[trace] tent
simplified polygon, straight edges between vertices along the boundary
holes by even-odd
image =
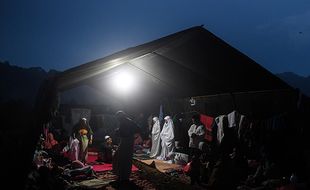
[[[190,97],[206,97],[221,94],[231,94],[253,92],[272,92],[285,91],[294,92],[291,87],[262,67],[254,61],[213,34],[201,26],[196,26],[138,46],[129,48],[100,59],[69,69],[50,79],[43,84],[38,94],[36,110],[37,116],[36,124],[33,128],[33,132],[29,138],[33,139],[32,144],[34,149],[41,127],[55,116],[58,104],[57,97],[57,93],[82,85],[88,85],[106,94],[117,98],[117,94],[111,88],[110,84],[113,77],[124,71],[128,72],[135,76],[139,84],[139,88],[134,90],[135,98],[126,100],[139,99],[140,104],[147,103],[165,98],[185,100]],[[289,95],[287,99],[293,99]]]
[[[269,99],[272,102],[282,96],[281,104],[291,97],[291,93],[294,93],[292,88],[280,79],[265,69],[254,61],[213,34],[201,26],[196,26],[144,44],[126,49],[103,58],[66,70],[54,79],[53,84],[56,92],[60,92],[81,85],[88,85],[111,97],[120,98],[119,100],[123,101],[117,92],[113,91],[112,80],[116,76],[124,71],[128,72],[136,77],[136,82],[140,86],[136,89],[132,89],[132,96],[127,96],[127,103],[147,105],[150,102],[157,102],[165,98],[175,99],[179,98],[198,97],[210,95],[225,94],[231,95],[236,93],[261,92],[271,93],[273,98]],[[249,98],[248,102],[244,101],[239,102],[238,104],[249,104],[254,100]],[[246,108],[246,111],[253,108],[253,106]],[[256,99],[257,102],[265,101]],[[288,110],[292,106],[287,106]],[[278,92],[282,93],[280,96]]]
[[[291,89],[288,85],[259,65],[254,61],[226,43],[202,27],[197,26],[135,47],[129,48],[106,57],[73,68],[65,71],[56,79],[57,83],[57,88],[61,91],[82,84],[87,84],[94,85],[96,81],[100,81],[109,77],[123,69],[129,69],[137,75],[153,89],[159,90],[164,96],[183,97],[214,94],[230,92],[241,92],[262,90]]]

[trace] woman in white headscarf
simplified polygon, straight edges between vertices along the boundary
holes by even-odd
[[[170,116],[166,116],[165,119],[164,117],[165,123],[162,130],[160,134],[161,142],[162,147],[161,154],[158,158],[158,159],[163,160],[170,160],[170,158],[173,154],[174,149],[175,145],[174,140],[174,127],[173,122]]]
[[[153,124],[154,122],[152,129],[152,146],[150,154],[150,157],[153,158],[157,157],[160,153],[161,149],[161,141],[160,134],[161,130],[159,118],[158,117],[154,117],[153,120]]]

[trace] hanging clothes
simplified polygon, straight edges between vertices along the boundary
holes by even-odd
[[[239,115],[237,111],[233,111],[227,115],[228,121],[228,127],[230,128],[237,127],[239,124]]]
[[[216,136],[218,144],[220,144],[224,136],[224,122],[225,118],[227,121],[227,117],[226,115],[222,115],[220,116],[219,116],[215,118],[215,122],[217,127],[217,131]]]
[[[246,124],[247,123],[246,118],[245,116],[241,114],[234,110],[235,111],[233,111],[227,115],[228,119],[228,126],[229,128],[233,128],[236,127],[236,130],[239,131],[239,130],[241,127],[241,126]]]
[[[152,129],[152,146],[150,154],[151,159],[152,158],[156,157],[160,154],[161,148],[161,142],[160,133],[161,131],[160,126],[160,122],[158,117],[154,117],[153,120],[154,123]]]
[[[246,122],[246,118],[245,116],[240,114],[236,111],[233,111],[227,115],[222,115],[216,118],[215,121],[217,125],[217,140],[219,144],[220,144],[224,136],[223,123],[224,120],[227,121],[227,127],[234,130],[237,136],[239,137],[242,135],[240,134],[242,131],[243,125],[249,124]]]
[[[167,116],[164,118],[165,122],[162,131],[161,130],[160,136],[162,143],[161,142],[162,148],[161,153],[159,157],[156,159],[165,160],[170,160],[173,154],[175,146],[174,137],[174,129],[173,122],[170,116]]]

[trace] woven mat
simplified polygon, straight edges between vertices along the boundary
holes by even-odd
[[[151,165],[153,161],[154,162],[156,169],[160,171],[161,172],[166,173],[174,171],[181,171],[183,167],[180,165],[175,164],[171,164],[161,160],[152,159],[146,160],[142,160],[136,159],[139,160],[141,162],[146,163],[144,164]]]

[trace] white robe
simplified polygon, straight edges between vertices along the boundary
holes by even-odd
[[[161,142],[162,147],[161,154],[158,158],[158,159],[165,160],[170,160],[172,155],[173,155],[175,145],[174,140],[174,128],[172,118],[171,120],[170,116],[167,116],[163,119],[165,119],[165,123],[162,130],[160,134],[160,136],[162,143]]]
[[[80,152],[79,141],[77,138],[71,138],[70,136],[69,145],[69,159],[72,161],[78,160]]]
[[[153,119],[154,123],[152,129],[152,146],[150,154],[150,157],[153,158],[159,156],[161,149],[161,142],[160,133],[161,131],[160,126],[160,122],[158,117],[154,117]]]
[[[204,142],[205,130],[204,124],[203,126],[202,124],[200,125],[192,124],[189,130],[188,129],[189,141],[189,147],[192,148],[199,148],[199,144],[200,142]],[[194,133],[196,136],[195,138],[191,137]]]

